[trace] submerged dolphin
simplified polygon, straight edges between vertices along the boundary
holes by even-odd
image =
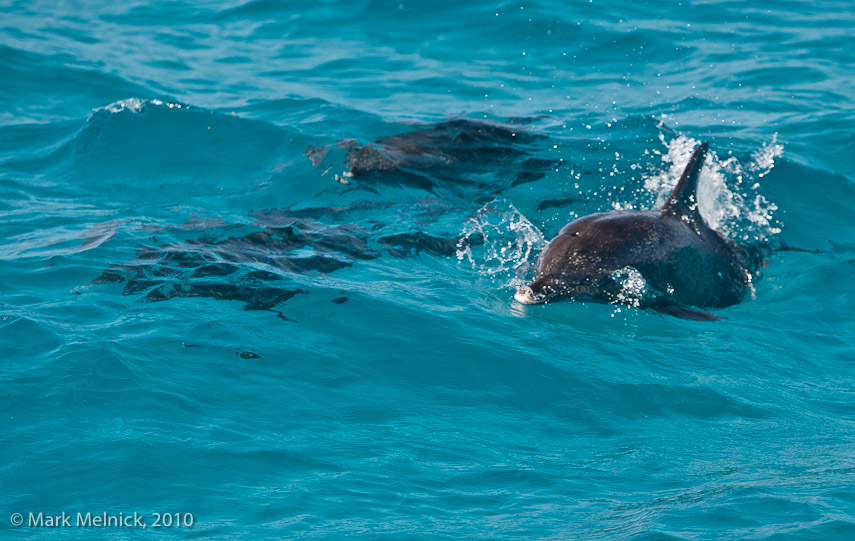
[[[524,304],[542,303],[560,297],[598,302],[618,301],[623,287],[618,281],[621,275],[640,273],[647,287],[636,305],[686,319],[715,320],[718,316],[688,307],[724,307],[740,302],[749,284],[751,275],[748,267],[753,258],[749,251],[710,228],[699,213],[696,193],[698,181],[708,147],[706,141],[697,147],[676,187],[660,210],[640,211],[610,211],[582,217],[564,226],[545,248],[539,259],[536,279],[528,285],[519,288],[514,298]]]

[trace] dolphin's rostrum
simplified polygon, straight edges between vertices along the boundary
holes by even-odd
[[[754,258],[749,251],[710,228],[699,212],[696,191],[708,146],[705,141],[696,148],[679,182],[661,209],[646,211],[613,211],[593,214],[578,219],[564,226],[555,238],[550,241],[540,256],[535,280],[517,291],[514,298],[524,304],[542,303],[561,297],[598,302],[615,302],[622,287],[616,276],[629,269],[641,274],[648,289],[637,303],[641,306],[686,319],[713,320],[720,317],[690,307],[718,308],[738,303],[743,298],[751,277],[749,266]]]

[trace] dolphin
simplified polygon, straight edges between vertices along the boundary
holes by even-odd
[[[625,288],[620,281],[622,276],[642,276],[643,291],[632,304],[681,318],[702,321],[716,320],[720,317],[696,308],[721,308],[741,302],[753,276],[749,270],[756,259],[751,252],[709,227],[698,210],[697,185],[709,145],[703,141],[695,150],[678,183],[661,209],[642,211],[611,211],[592,214],[570,222],[547,245],[540,256],[534,281],[517,289],[514,299],[522,304],[540,304],[560,298],[597,302],[620,302]]]

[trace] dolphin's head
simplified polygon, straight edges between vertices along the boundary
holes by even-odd
[[[519,302],[525,304],[537,304],[544,303],[556,298],[571,296],[578,300],[594,297],[602,288],[602,281],[607,275],[603,270],[603,258],[597,250],[593,250],[577,235],[571,233],[559,235],[547,245],[540,257],[536,279],[527,285],[520,287],[513,298]]]
[[[609,276],[598,272],[598,276],[584,275],[570,276],[566,275],[554,277],[542,276],[527,285],[519,287],[514,295],[514,299],[523,304],[541,304],[560,297],[571,297],[575,300],[595,299],[607,289],[603,280]]]
[[[551,280],[547,278],[540,278],[527,285],[521,286],[516,292],[514,296],[515,300],[523,304],[537,304],[545,302],[557,294],[556,288],[554,288]]]
[[[571,297],[575,300],[595,300],[607,295],[611,285],[610,272],[627,264],[626,260],[631,259],[632,241],[626,236],[627,228],[622,223],[623,215],[613,212],[590,215],[567,224],[546,246],[540,256],[535,280],[519,288],[514,296],[515,300],[524,304],[541,304],[560,297]]]

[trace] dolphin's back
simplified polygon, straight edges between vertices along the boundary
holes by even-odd
[[[615,211],[592,215],[568,224],[550,244],[564,242],[568,244],[578,241],[578,247],[572,250],[546,250],[541,266],[542,273],[550,274],[550,267],[567,269],[575,265],[589,265],[594,260],[598,268],[588,268],[587,273],[607,273],[623,267],[632,267],[641,272],[648,284],[659,292],[671,294],[678,302],[703,307],[720,307],[738,303],[744,295],[747,274],[741,247],[704,225],[699,227],[681,216],[664,211]],[[556,256],[550,259],[550,252]]]
[[[663,213],[658,222],[658,246],[650,248],[643,258],[635,262],[633,266],[639,270],[651,286],[660,291],[670,293],[678,302],[703,307],[725,307],[740,302],[745,294],[747,273],[744,254],[742,248],[709,228],[697,230],[683,221],[680,217]]]

